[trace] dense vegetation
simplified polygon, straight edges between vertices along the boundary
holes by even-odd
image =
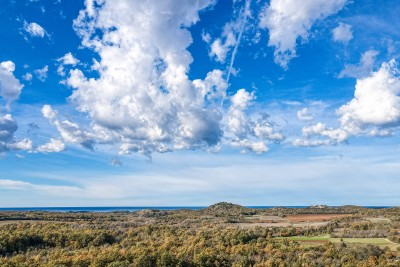
[[[388,237],[396,243],[400,236],[398,232],[400,215],[399,209],[367,209],[355,207],[295,209],[278,208],[265,210],[249,209],[226,203],[221,203],[200,211],[181,210],[177,211],[159,211],[147,210],[136,212],[84,213],[17,212],[0,212],[0,266],[120,266],[291,266],[400,266],[398,252],[383,247],[342,243],[318,242],[307,244],[286,239],[287,236],[330,234],[346,236],[369,236],[370,232],[375,236]],[[321,226],[292,227],[240,227],[240,222],[245,222],[252,216],[261,215],[286,216],[301,213],[322,213],[353,214],[346,217],[332,220]],[[371,216],[378,219],[376,221],[364,220]]]

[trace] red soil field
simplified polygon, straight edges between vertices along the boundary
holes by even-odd
[[[293,222],[320,222],[332,220],[334,218],[340,218],[350,216],[353,214],[301,214],[297,215],[290,215],[285,218]]]

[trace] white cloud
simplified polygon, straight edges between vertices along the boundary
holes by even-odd
[[[31,73],[27,73],[23,76],[21,77],[26,81],[31,81],[33,76],[32,75]]]
[[[261,154],[267,152],[269,149],[265,143],[264,141],[252,141],[248,139],[241,139],[239,140],[233,140],[231,143],[232,146],[241,148],[242,150],[243,148],[242,153],[244,153],[247,151],[253,152],[257,154]]]
[[[329,128],[324,124],[319,122],[319,123],[310,126],[306,126],[302,128],[302,132],[304,140],[299,139],[295,140],[294,144],[298,146],[307,146],[307,144],[310,146],[315,146],[331,144],[336,144],[344,141],[351,135],[344,130],[340,128],[337,129]],[[314,137],[324,137],[328,138],[324,140],[314,140],[310,141],[308,139]]]
[[[57,115],[57,111],[54,111],[50,105],[44,105],[42,108],[42,113],[44,117],[52,121],[53,120],[55,119]]]
[[[57,59],[57,61],[62,63],[64,65],[69,65],[76,66],[79,62],[79,60],[73,56],[71,52],[68,53],[64,55],[64,56]]]
[[[305,121],[309,121],[313,120],[313,116],[309,113],[309,109],[306,107],[302,109],[297,112],[297,116],[299,120]]]
[[[49,142],[40,146],[36,149],[36,151],[45,153],[60,152],[64,151],[65,150],[65,146],[64,143],[59,140],[58,140],[51,138]]]
[[[203,31],[201,36],[203,41],[207,43],[210,43],[211,39],[211,37],[209,33],[204,32]]]
[[[235,95],[230,98],[232,103],[227,114],[226,119],[226,124],[228,131],[232,133],[240,139],[246,136],[250,131],[249,120],[245,112],[248,107],[254,99],[254,93],[249,93],[244,89],[240,89]]]
[[[64,56],[57,59],[57,63],[58,61],[60,64],[57,70],[57,73],[62,76],[64,76],[65,75],[64,66],[70,65],[71,66],[76,66],[80,61],[76,58],[73,56],[71,52],[68,53],[64,55]]]
[[[33,191],[44,192],[50,195],[63,196],[76,196],[76,197],[84,195],[85,191],[79,187],[71,186],[65,186],[47,185],[35,184],[27,182],[16,180],[4,179],[0,179],[0,189],[15,190],[28,190],[31,194],[33,189]]]
[[[197,1],[185,3],[174,1],[151,2],[120,0],[116,1],[105,1],[101,7],[93,5],[92,1],[86,1],[86,9],[81,11],[73,26],[82,39],[82,45],[92,49],[98,53],[100,59],[93,67],[100,73],[98,78],[86,78],[83,72],[78,68],[71,70],[66,83],[75,89],[70,100],[77,105],[79,111],[87,113],[93,121],[91,133],[102,142],[120,144],[122,153],[139,152],[147,154],[153,151],[163,152],[178,149],[191,149],[212,146],[219,143],[223,133],[220,124],[222,117],[220,107],[227,85],[222,76],[222,72],[217,70],[211,71],[204,80],[190,80],[187,75],[192,58],[187,49],[192,42],[192,37],[187,28],[199,20],[198,11],[213,3],[213,1]],[[104,34],[96,36],[100,31]],[[126,5],[133,7],[127,9]]]
[[[13,150],[25,150],[29,151],[32,150],[32,143],[30,139],[17,140],[14,135],[18,128],[17,122],[14,120],[10,114],[5,114],[7,115],[0,116],[0,152],[3,152]]]
[[[340,123],[340,127],[336,128],[328,128],[324,123],[318,123],[314,125],[303,127],[302,131],[303,135],[303,139],[294,140],[294,145],[301,146],[313,146],[331,144],[336,144],[345,141],[352,136],[356,136],[361,135],[383,137],[392,135],[395,128],[397,128],[400,124],[400,71],[394,59],[388,62],[383,63],[380,69],[369,76],[364,78],[358,79],[355,88],[354,98],[346,104],[341,106],[337,111]],[[321,137],[327,139],[319,140]]]
[[[238,47],[241,41],[243,33],[245,29],[248,17],[252,16],[251,15],[250,6],[251,2],[250,0],[246,0],[243,7],[240,10],[238,18],[229,22],[225,24],[221,36],[213,41],[210,47],[211,48],[209,53],[210,57],[214,57],[219,62],[224,63],[229,52],[233,49],[230,60],[230,63],[227,76],[227,80],[229,81],[230,74],[233,73],[233,65],[237,52]]]
[[[307,126],[303,127],[302,131],[303,135],[307,137],[315,135],[318,135],[325,131],[326,131],[326,125],[321,123],[317,123],[317,124],[311,126]]]
[[[43,38],[47,33],[44,29],[43,27],[38,24],[34,22],[30,23],[27,23],[25,20],[24,22],[24,29],[27,33],[33,37],[39,37]]]
[[[231,97],[231,105],[224,119],[226,128],[225,131],[230,138],[231,139],[230,144],[235,147],[240,147],[258,154],[263,153],[268,151],[265,141],[271,141],[278,142],[284,140],[284,136],[280,133],[275,132],[275,130],[272,125],[268,120],[268,116],[263,116],[254,122],[246,113],[246,111],[255,98],[254,93],[249,93],[244,89],[240,89],[236,94]]]
[[[211,47],[211,49],[209,54],[212,58],[214,55],[216,60],[222,63],[225,62],[226,57],[231,47],[233,47],[235,43],[236,42],[235,37],[232,32],[229,32],[229,35],[225,37],[225,41],[226,42],[222,43],[221,39],[218,38],[212,42],[210,49]]]
[[[260,28],[269,30],[269,40],[268,45],[275,48],[274,54],[275,58],[275,62],[284,68],[286,68],[291,59],[296,57],[296,47],[298,39],[305,41],[309,38],[309,32],[313,25],[318,20],[322,20],[331,15],[336,13],[343,8],[347,1],[348,0],[332,0],[328,1],[324,0],[305,0],[301,1],[295,0],[271,0],[270,6],[268,4],[261,13],[259,26]]]
[[[85,1],[86,7],[74,22],[75,29],[82,39],[82,46],[91,49],[98,54],[99,60],[94,62],[91,68],[99,73],[95,78],[87,78],[77,61],[67,54],[58,60],[75,66],[70,72],[64,83],[75,89],[69,99],[79,111],[87,114],[91,121],[90,128],[85,130],[79,124],[66,120],[60,120],[56,111],[46,104],[41,111],[57,129],[66,144],[80,144],[92,150],[94,145],[112,144],[119,147],[119,154],[141,153],[150,157],[153,152],[165,152],[183,149],[207,149],[224,145],[238,146],[257,153],[267,151],[266,142],[278,142],[284,139],[283,135],[275,131],[273,126],[264,115],[257,114],[247,115],[247,108],[255,95],[240,89],[232,98],[230,103],[223,104],[228,84],[221,70],[211,70],[204,79],[191,80],[188,76],[189,68],[193,58],[187,49],[193,41],[187,28],[199,20],[199,11],[215,1],[197,1],[184,4],[175,1],[151,2],[119,0],[117,1],[106,1],[101,5],[95,5],[93,1]],[[246,4],[240,16],[239,41],[249,9],[250,0]],[[232,51],[231,66],[236,53]],[[128,2],[132,8],[126,9]]]
[[[266,120],[262,120],[262,119],[255,123],[253,130],[255,138],[256,137],[272,141],[277,142],[283,141],[285,138],[281,133],[275,132],[275,131],[274,127]]]
[[[13,73],[15,69],[15,64],[11,61],[0,62],[0,96],[9,103],[14,100],[18,99],[24,85],[22,85],[18,79],[16,79]]]
[[[338,78],[349,77],[358,78],[362,78],[368,76],[373,70],[377,55],[379,54],[379,52],[375,50],[368,50],[361,55],[361,58],[359,64],[355,65],[349,64],[345,65],[345,68],[339,73]]]
[[[46,64],[44,67],[40,69],[34,70],[34,72],[39,80],[43,82],[47,79],[48,73],[47,75],[48,71],[48,67]]]
[[[9,148],[12,150],[22,150],[31,151],[32,149],[32,141],[30,139],[26,138],[22,139],[24,140],[16,141],[14,142],[9,144]]]
[[[293,145],[297,147],[316,147],[326,145],[332,145],[336,144],[336,143],[328,139],[326,140],[316,140],[300,139],[296,139],[293,141]]]
[[[44,105],[42,108],[42,115],[46,118],[56,127],[64,141],[68,143],[75,144],[79,144],[88,149],[93,150],[95,142],[93,138],[93,134],[86,131],[82,130],[78,124],[65,120],[61,121],[57,118],[58,112],[53,110],[50,105]],[[40,152],[59,152],[65,149],[64,144],[60,141],[51,139],[49,143],[42,146],[37,149]],[[46,150],[52,150],[54,151],[45,151]],[[40,151],[39,148],[42,150]]]
[[[398,126],[400,122],[400,72],[397,64],[395,60],[390,61],[382,64],[381,68],[376,72],[372,73],[369,77],[357,80],[354,97],[351,101],[339,108],[337,113],[341,116],[340,120],[343,128],[352,133],[357,133],[364,128],[369,126],[384,127],[389,127]]]
[[[353,34],[351,29],[351,25],[345,23],[339,22],[339,25],[335,28],[334,28],[332,32],[334,42],[341,42],[345,44],[347,44],[352,38],[353,40]]]
[[[17,123],[16,122],[9,113],[8,115],[1,116],[0,119],[0,142],[8,143],[12,141],[14,137],[13,136],[16,131],[17,131],[18,127]]]

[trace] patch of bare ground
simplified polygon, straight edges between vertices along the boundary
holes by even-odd
[[[306,227],[321,227],[326,225],[330,222],[328,221],[324,221],[326,222],[301,222],[297,223],[289,222],[280,222],[274,223],[262,222],[242,223],[238,223],[232,224],[241,228],[245,228],[260,227],[269,227],[267,228],[276,227],[297,227],[301,228]]]
[[[286,217],[289,221],[294,222],[324,222],[329,221],[333,219],[338,218],[348,217],[352,215],[353,214],[300,214],[296,215],[290,215]]]

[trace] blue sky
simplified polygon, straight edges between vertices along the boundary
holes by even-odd
[[[89,0],[83,1],[26,0],[8,2],[0,7],[0,133],[0,206],[125,206],[208,205],[222,200],[245,205],[307,205],[316,204],[399,205],[400,147],[398,143],[400,118],[400,73],[398,63],[400,52],[400,5],[397,1],[295,0],[175,1]]]

